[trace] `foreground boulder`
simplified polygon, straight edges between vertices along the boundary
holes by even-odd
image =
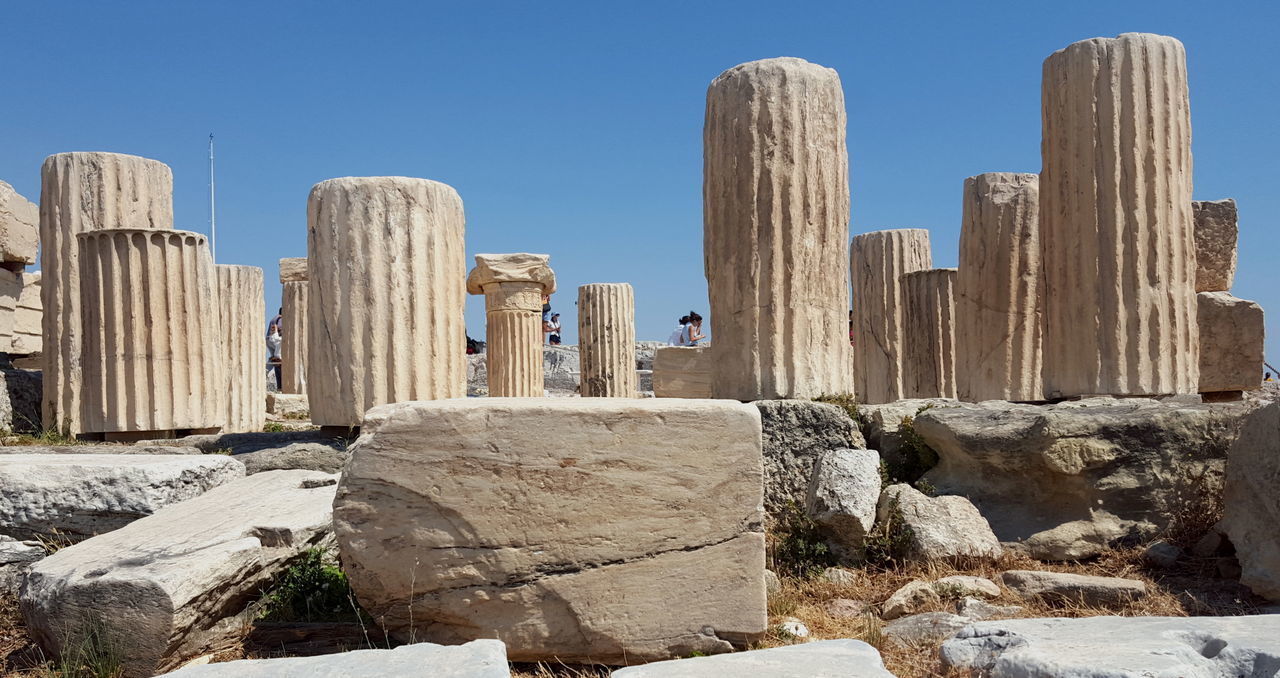
[[[1144,539],[1167,527],[1176,513],[1193,514],[1209,510],[1221,481],[1225,457],[1246,409],[1242,404],[1208,405],[1177,400],[1095,398],[1048,406],[1022,405],[996,401],[931,408],[914,418],[914,429],[940,457],[939,464],[924,477],[942,493],[964,495],[977,506],[1001,541],[1018,543],[1032,557],[1044,560],[1072,560],[1095,556],[1115,541]]]
[[[753,403],[760,411],[763,438],[765,506],[770,515],[777,515],[789,506],[804,507],[808,488],[815,465],[820,455],[833,450],[865,447],[861,433],[852,419],[842,408],[830,404],[801,400],[764,400]]]
[[[880,460],[876,451],[840,449],[823,453],[814,468],[807,494],[805,507],[808,515],[824,533],[834,553],[843,560],[859,560],[862,556],[867,535],[871,532],[875,520],[877,505],[881,491]]]
[[[978,622],[961,630],[941,647],[941,658],[946,668],[994,678],[1009,678],[1029,676],[1054,676],[1060,678],[1116,678],[1132,676],[1201,677],[1274,676],[1280,664],[1280,614],[1236,617],[1111,617],[1024,619]]]
[[[1147,592],[1145,583],[1139,580],[1121,578],[1093,576],[1044,571],[1012,570],[1003,573],[1001,579],[1005,586],[1022,596],[1030,598],[1040,598],[1050,602],[1084,605],[1090,607],[1121,608],[1138,599],[1145,597]]]
[[[1228,456],[1224,501],[1224,518],[1221,525],[1233,544],[1242,570],[1240,580],[1257,594],[1274,601],[1280,601],[1280,509],[1280,422],[1280,403],[1272,403],[1256,411],[1248,418]]]
[[[394,637],[452,644],[489,636],[503,640],[513,661],[551,660],[621,664],[741,648],[761,637],[766,629],[760,421],[757,408],[730,401],[680,400],[490,398],[397,403],[370,409],[340,484],[334,517],[342,562],[361,605]]]
[[[22,580],[30,566],[46,556],[46,551],[38,541],[20,541],[0,534],[0,596],[15,595]]]
[[[28,573],[20,595],[21,609],[29,631],[46,651],[57,657],[65,647],[77,647],[93,638],[119,654],[126,678],[151,676],[202,655],[231,648],[241,641],[253,616],[250,605],[291,562],[331,536],[331,508],[335,490],[335,477],[311,471],[274,471],[243,478],[211,490],[198,497],[168,507],[117,530],[68,547],[36,563]]]
[[[221,455],[15,454],[0,457],[0,533],[20,539],[46,536],[73,541],[119,529],[166,506],[195,497],[212,488],[245,476],[244,465]]]
[[[462,645],[445,646],[428,643],[417,643],[390,649],[366,649],[319,656],[245,660],[190,666],[162,675],[167,678],[349,678],[353,676],[376,676],[380,678],[419,678],[426,675],[435,678],[509,678],[511,674],[503,644],[496,640],[477,640]]]
[[[958,496],[945,496],[929,497],[907,484],[897,484],[886,488],[880,498],[877,511],[877,520],[884,524],[901,520],[901,528],[892,527],[890,531],[904,528],[909,531],[908,542],[908,555],[917,560],[934,560],[964,558],[994,559],[1001,555],[1001,547],[987,521],[966,498]]]
[[[610,678],[720,678],[726,676],[749,676],[753,678],[812,678],[817,677],[846,678],[892,678],[893,674],[887,671],[878,650],[863,641],[847,639],[821,641],[708,657],[698,657],[653,663],[614,671]]]
[[[289,444],[278,448],[268,448],[237,455],[232,457],[245,465],[246,473],[250,475],[273,470],[312,470],[335,474],[341,472],[350,454],[344,449],[339,449],[327,444],[307,442]]]

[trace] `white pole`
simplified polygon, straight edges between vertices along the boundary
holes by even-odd
[[[210,189],[210,217],[211,237],[210,239],[212,257],[216,263],[216,222],[215,199],[214,146],[214,136],[210,132],[209,139]]]

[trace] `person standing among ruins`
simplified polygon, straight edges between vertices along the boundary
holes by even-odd
[[[698,341],[706,338],[706,335],[701,333],[701,327],[703,318],[698,313],[691,311],[688,317],[689,321],[685,333],[685,346],[696,346]]]
[[[544,323],[544,330],[548,335],[547,337],[549,345],[557,346],[561,344],[561,338],[560,333],[561,329],[561,325],[559,320],[560,314],[556,313],[551,315],[550,320]]]
[[[677,327],[670,336],[668,341],[668,345],[673,346],[683,346],[685,341],[684,337],[690,317],[686,315],[679,318]]]
[[[266,340],[268,352],[268,371],[274,373],[277,391],[282,389],[282,365],[281,348],[282,342],[281,331],[281,317],[277,316],[269,326]]]

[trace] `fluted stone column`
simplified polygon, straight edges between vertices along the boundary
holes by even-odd
[[[1043,291],[1043,386],[1049,398],[1094,394],[1136,395],[1196,392],[1199,379],[1195,245],[1191,206],[1192,184],[1191,134],[1185,56],[1182,44],[1173,38],[1147,34],[1125,34],[1113,39],[1098,38],[1075,43],[1044,60],[1042,99],[1043,126],[1040,219],[1045,287]]]
[[[633,287],[626,283],[595,283],[579,286],[577,303],[581,393],[582,397],[609,397],[638,398],[635,341],[635,308]]]
[[[489,396],[494,397],[538,397],[544,394],[542,342],[543,338],[541,314],[542,297],[556,292],[555,274],[549,266],[549,255],[520,253],[507,254],[479,254],[475,256],[476,266],[467,277],[467,291],[471,294],[484,294],[486,307],[486,364]]]
[[[359,427],[367,408],[391,402],[465,397],[464,253],[464,217],[462,201],[454,189],[437,181],[400,177],[349,177],[322,181],[312,189],[308,203],[308,266],[306,384],[312,422],[322,426]]]
[[[1034,401],[1044,399],[1041,381],[1040,252],[1038,174],[988,173],[965,179],[963,213],[956,284],[956,360],[957,398],[972,402],[987,400]]]
[[[288,258],[280,260],[280,280],[282,284],[281,327],[282,389],[284,393],[306,394],[308,282],[306,258]]]
[[[110,153],[76,152],[52,155],[45,160],[41,170],[40,226],[43,318],[43,417],[45,427],[73,434],[84,430],[79,422],[81,379],[81,319],[77,233],[111,228],[172,229],[173,223],[171,168],[161,162],[135,156]]]
[[[263,367],[266,362],[266,348],[260,332],[265,323],[264,273],[261,268],[247,266],[215,265],[219,311],[218,329],[221,334],[222,362],[226,382],[222,428],[224,432],[248,432],[261,431],[265,422],[266,386],[263,377]]]
[[[745,63],[723,72],[708,87],[704,135],[704,259],[710,299],[711,351],[716,367],[712,380],[714,397],[744,400],[811,397],[854,391],[848,332],[848,284],[846,267],[849,209],[848,163],[845,139],[846,115],[840,79],[834,70],[794,58],[777,58]]]
[[[911,272],[902,276],[904,302],[904,378],[907,396],[913,398],[956,398],[956,382],[955,321],[956,309],[954,292],[957,270],[952,267]]]
[[[923,229],[893,229],[862,234],[853,238],[851,246],[851,271],[853,302],[853,348],[857,397],[860,402],[871,404],[885,403],[904,398],[906,392],[903,371],[904,344],[903,333],[903,295],[900,277],[905,273],[930,268],[932,263],[928,231]]]
[[[78,420],[84,433],[123,434],[158,433],[171,435],[181,431],[215,429],[221,426],[224,415],[225,383],[213,267],[205,237],[193,232],[143,229],[111,229],[78,233],[79,290],[83,315],[82,399]]]

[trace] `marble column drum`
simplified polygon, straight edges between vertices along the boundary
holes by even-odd
[[[904,378],[908,398],[956,398],[955,364],[956,358],[954,331],[956,311],[954,292],[957,269],[945,268],[912,272],[903,276],[905,353],[904,364]]]
[[[282,321],[281,364],[282,391],[286,393],[305,394],[306,390],[308,282],[306,258],[280,259],[280,280],[282,284],[282,300],[281,309]]]
[[[928,231],[923,229],[893,229],[862,234],[853,238],[851,246],[851,270],[853,309],[853,350],[857,397],[862,403],[877,404],[895,401],[907,397],[903,365],[904,351],[902,274],[931,268],[931,255]]]
[[[637,388],[634,290],[628,283],[595,283],[579,286],[577,307],[581,397],[638,398]]]
[[[262,268],[247,266],[215,265],[219,311],[218,327],[221,334],[222,362],[225,378],[225,406],[221,429],[225,432],[261,432],[265,422],[266,386],[263,377],[263,367],[266,362],[266,349],[260,329],[265,326],[264,274]]]
[[[542,345],[543,337],[541,312],[543,296],[555,293],[555,276],[549,265],[549,255],[521,253],[476,255],[476,267],[468,274],[467,289],[470,294],[483,294],[485,298],[486,318],[486,362],[489,396],[494,397],[538,397],[544,394]]]

